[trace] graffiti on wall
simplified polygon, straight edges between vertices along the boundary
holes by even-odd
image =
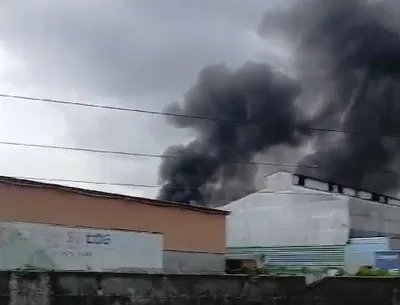
[[[139,232],[66,227],[50,225],[0,221],[0,270],[10,270],[31,268],[45,270],[91,270],[95,271],[112,270],[123,268],[158,268],[162,268],[163,247],[162,242],[162,235]]]
[[[92,233],[88,234],[86,234],[86,243],[89,244],[105,245],[109,245],[111,241],[111,238],[109,234],[105,234],[97,233],[94,234]]]

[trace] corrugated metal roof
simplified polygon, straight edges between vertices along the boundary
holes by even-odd
[[[287,246],[265,247],[228,248],[228,253],[256,253],[265,255],[265,264],[268,269],[275,269],[284,268],[294,270],[298,270],[305,268],[312,270],[317,270],[329,267],[336,268],[344,268],[345,245],[329,245],[325,246]]]

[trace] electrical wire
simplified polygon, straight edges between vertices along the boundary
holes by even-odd
[[[174,117],[181,117],[189,119],[194,119],[238,124],[257,125],[254,122],[210,117],[196,116],[160,111],[153,111],[135,108],[131,108],[87,103],[47,98],[41,98],[29,96],[15,95],[0,93],[0,98],[8,98],[65,105],[121,111],[132,112],[141,114],[169,116]],[[5,141],[0,141],[0,144],[4,145],[51,149],[107,154],[142,157],[180,159],[184,157],[154,154],[106,150],[61,146]],[[119,186],[136,187],[159,188],[163,185],[154,185],[97,181],[91,181],[67,179],[55,178],[29,177],[18,176],[13,178],[38,181],[78,183],[97,185]],[[324,193],[320,189],[321,193],[293,192],[261,191],[230,189],[215,189],[219,191],[223,191],[266,194],[283,195],[330,196],[334,197],[347,195],[341,194],[336,194]],[[288,164],[268,162],[244,162],[232,160],[226,163],[254,165],[262,165],[297,168],[328,169],[332,167],[329,167],[308,165]],[[299,125],[295,128],[324,132],[342,133],[356,135],[366,135],[366,133],[357,131],[320,128]],[[386,137],[400,138],[400,135],[377,133],[381,136]],[[388,171],[377,171],[373,173],[400,174],[400,172]],[[172,189],[188,189],[186,188],[172,187]]]
[[[24,186],[44,187],[51,188],[61,187],[72,188],[74,192],[85,194],[85,192],[93,192],[93,189],[89,190],[83,189],[77,189],[73,186],[60,184],[62,182],[88,184],[114,186],[123,186],[149,188],[160,188],[164,185],[136,184],[115,182],[95,181],[79,180],[55,178],[33,177],[21,176],[11,177],[20,181],[10,181],[8,177],[0,177],[0,183],[9,183]],[[357,198],[362,200],[373,201],[372,197],[369,199],[357,196],[356,194],[333,193],[328,191],[303,186],[307,191],[302,192],[286,191],[253,190],[228,189],[224,188],[218,189],[219,188],[209,189],[209,191],[218,191],[234,193],[241,193],[245,196],[253,194],[271,195],[278,196],[282,195],[299,196],[317,197],[321,197],[325,198],[330,197],[336,199],[340,197]],[[381,204],[398,207],[400,206],[400,199],[391,196],[383,195],[388,200]],[[98,196],[109,196],[118,195],[102,191],[103,194]],[[190,188],[184,187],[170,187],[170,189],[181,189],[190,190]],[[42,185],[32,185],[32,182],[41,183],[45,183]],[[60,182],[58,183],[52,183],[50,182]]]
[[[63,146],[51,145],[28,143],[7,141],[0,141],[0,145],[18,146],[22,147],[39,148],[59,150],[65,150],[72,151],[93,153],[118,155],[122,156],[143,157],[151,158],[172,159],[185,159],[185,157],[160,154],[153,154],[133,152],[106,150],[88,148],[76,147]],[[313,165],[308,165],[281,163],[269,162],[243,161],[227,160],[226,164],[254,165],[263,166],[270,166],[291,168],[295,169],[298,168],[302,168],[318,170],[325,170],[334,169],[334,167],[321,166]],[[370,171],[370,173],[383,174],[394,174],[398,175],[400,172],[388,170],[383,170],[379,171]]]
[[[95,104],[89,103],[78,102],[56,99],[33,97],[31,96],[15,95],[0,93],[0,98],[5,98],[18,99],[30,101],[43,102],[65,105],[104,109],[109,110],[132,112],[141,114],[156,115],[187,118],[188,119],[192,119],[212,121],[217,121],[227,123],[241,124],[252,125],[257,125],[256,123],[249,121],[238,120],[200,116],[189,115],[162,111],[154,111],[135,108],[122,107],[116,106]],[[323,128],[313,127],[301,125],[297,125],[296,128],[321,132],[342,133],[356,135],[367,135],[365,132],[357,131],[346,130],[342,130],[327,128]],[[378,135],[385,137],[396,138],[400,138],[400,134],[393,134],[381,133],[377,132]],[[373,135],[373,133],[367,133],[369,135]]]
[[[11,178],[34,181],[39,182],[58,182],[84,184],[107,186],[139,187],[137,188],[160,188],[164,185],[153,184],[141,184],[118,182],[95,181],[85,180],[66,179],[60,178],[50,178],[30,176],[12,176]],[[303,192],[281,191],[255,190],[234,189],[224,188],[216,188],[208,190],[212,191],[221,191],[234,193],[257,194],[289,195],[320,196],[328,197],[347,196],[343,194],[329,193],[323,193],[324,191],[316,189],[309,189],[309,190],[322,192],[320,193]],[[176,187],[172,186],[168,189],[177,190],[182,189],[186,190],[190,190],[190,188],[184,187]],[[4,181],[0,176],[0,183]]]

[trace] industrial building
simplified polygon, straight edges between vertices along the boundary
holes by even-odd
[[[287,268],[292,269],[299,269],[304,268],[317,269],[333,267],[345,269],[351,273],[361,265],[367,265],[373,261],[373,252],[400,249],[400,200],[362,190],[356,190],[306,177],[285,172],[276,172],[266,178],[265,189],[230,203],[221,208],[232,213],[227,217],[227,245],[229,255],[251,253],[264,254],[266,266],[271,269]]]
[[[143,198],[120,195],[6,177],[0,177],[0,269],[35,268],[73,270],[84,270],[88,269],[97,271],[110,270],[179,273],[186,272],[223,272],[225,268],[224,258],[226,250],[225,235],[225,219],[229,212],[220,210]]]

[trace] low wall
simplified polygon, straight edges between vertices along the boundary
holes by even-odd
[[[225,254],[200,253],[194,252],[172,251],[164,251],[163,256],[163,269],[165,273],[220,273],[220,274],[225,272]]]
[[[306,286],[304,278],[298,277],[261,277],[253,279],[243,276],[191,275],[147,275],[92,273],[46,273],[24,272],[18,273],[2,272],[0,276],[0,305],[6,304],[15,305],[63,305],[71,304],[78,305],[82,304],[101,305],[161,304],[176,305],[240,305],[244,304],[259,305],[273,304],[308,305],[321,304],[338,305],[366,305],[387,304],[396,305],[400,304],[400,299],[397,292],[400,287],[400,280],[393,278],[327,278],[311,287]]]

